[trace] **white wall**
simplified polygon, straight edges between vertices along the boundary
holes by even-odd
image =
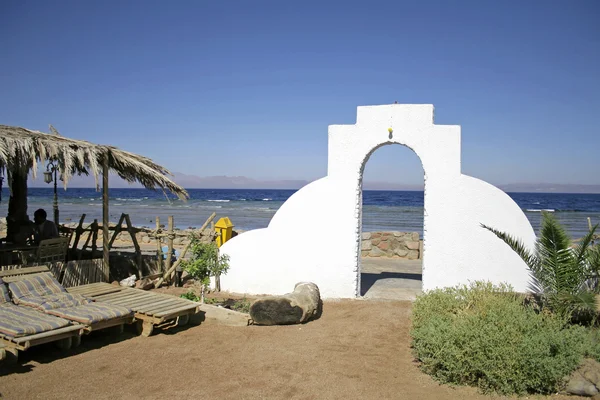
[[[267,228],[244,233],[226,243],[221,251],[230,256],[230,270],[221,280],[223,290],[256,294],[280,294],[290,292],[298,281],[312,281],[318,285],[323,297],[354,297],[360,294],[360,240],[362,213],[361,185],[364,166],[371,153],[383,145],[398,143],[410,148],[420,157],[425,175],[423,289],[443,287],[480,279],[511,283],[516,290],[526,291],[530,277],[525,264],[510,248],[479,224],[483,223],[518,236],[532,249],[535,238],[533,230],[524,214],[508,195],[483,181],[461,174],[460,126],[433,125],[433,105],[396,105],[358,107],[356,125],[331,125],[329,131],[328,175],[304,187],[288,199],[277,212]],[[314,229],[333,230],[327,246],[316,248],[310,243]],[[393,130],[391,139],[388,127]]]

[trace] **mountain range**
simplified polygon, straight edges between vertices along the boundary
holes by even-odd
[[[213,176],[203,177],[174,172],[173,180],[181,186],[190,189],[298,189],[311,182],[307,180],[260,180],[242,176]],[[511,183],[495,185],[506,192],[574,193],[600,193],[600,185],[568,184],[538,183]],[[385,182],[375,182],[365,181],[362,189],[371,190],[396,190],[419,191],[423,190],[423,185],[415,185]],[[94,177],[88,176],[75,176],[69,183],[69,187],[78,188],[86,188],[95,187]],[[140,184],[130,184],[122,180],[116,175],[110,177],[110,188],[141,188]],[[39,177],[35,180],[30,182],[30,187],[49,187]]]

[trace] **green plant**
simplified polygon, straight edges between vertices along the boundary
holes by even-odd
[[[492,232],[514,250],[525,262],[529,268],[533,279],[532,286],[533,290],[543,295],[542,299],[552,310],[566,316],[576,314],[580,317],[585,316],[591,317],[595,313],[596,307],[595,295],[599,293],[600,287],[598,280],[600,268],[600,245],[593,246],[594,233],[599,225],[594,226],[572,249],[570,240],[565,230],[551,214],[544,212],[542,216],[542,226],[533,252],[526,248],[521,241],[508,234],[485,225],[481,225]]]
[[[195,281],[200,288],[200,293],[201,301],[204,302],[204,294],[210,283],[210,277],[214,277],[216,284],[216,290],[220,292],[220,276],[228,271],[229,267],[229,257],[226,255],[220,255],[218,246],[214,242],[208,243],[201,242],[197,236],[192,236],[190,248],[191,252],[191,258],[181,263],[183,268]]]
[[[249,313],[250,311],[251,302],[245,297],[243,299],[235,300],[232,305],[231,308],[236,311],[245,313]]]
[[[509,286],[495,286],[489,283],[475,282],[470,285],[431,291],[417,298],[413,308],[412,346],[423,371],[444,383],[475,385],[485,392],[497,392],[502,394],[553,393],[561,388],[564,377],[570,374],[579,364],[584,355],[600,350],[600,346],[591,346],[592,338],[598,338],[596,330],[567,324],[558,314],[539,312],[524,304],[524,297],[513,292]]]
[[[191,291],[184,294],[181,294],[180,297],[188,300],[195,301],[195,302],[200,300],[196,294],[192,291]]]

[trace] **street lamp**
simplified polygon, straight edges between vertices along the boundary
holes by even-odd
[[[58,200],[57,193],[57,176],[58,166],[55,165],[53,161],[50,161],[47,166],[47,170],[44,174],[44,181],[48,184],[54,181],[54,197],[53,204],[54,218],[54,222],[58,228],[59,220]],[[54,176],[51,175],[54,174]]]

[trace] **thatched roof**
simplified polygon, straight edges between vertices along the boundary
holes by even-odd
[[[39,163],[44,164],[50,160],[56,161],[63,179],[65,188],[72,175],[91,174],[95,177],[97,187],[101,176],[103,161],[108,157],[109,169],[128,182],[138,182],[148,189],[154,189],[158,188],[172,192],[182,199],[190,197],[185,189],[176,184],[167,176],[173,176],[167,169],[155,163],[151,159],[119,149],[113,146],[97,145],[86,141],[70,139],[62,136],[52,127],[53,134],[49,134],[18,127],[0,125],[0,170],[9,170],[19,168],[30,170],[35,178]]]

